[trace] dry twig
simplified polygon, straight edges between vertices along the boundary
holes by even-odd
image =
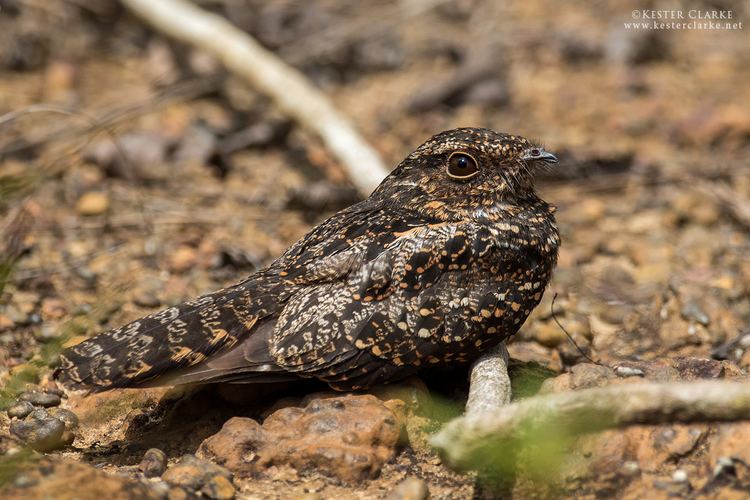
[[[190,43],[214,55],[232,72],[243,78],[257,90],[270,98],[281,111],[321,137],[327,148],[334,154],[347,170],[352,180],[363,194],[369,194],[388,173],[377,154],[362,138],[322,93],[309,83],[301,73],[288,65],[263,47],[246,33],[231,24],[223,17],[204,11],[184,0],[121,0],[124,5],[160,31],[179,40]]]
[[[446,461],[455,467],[471,468],[473,459],[490,443],[502,450],[507,446],[527,440],[543,429],[558,428],[576,434],[580,434],[637,424],[687,423],[704,422],[726,422],[750,419],[750,387],[747,383],[727,381],[702,381],[685,383],[649,383],[612,386],[533,397],[507,406],[492,414],[467,415],[453,420],[432,438],[432,444],[441,451]]]
[[[471,370],[469,395],[466,406],[466,416],[476,416],[487,413],[491,414],[499,411],[503,407],[510,403],[511,395],[511,383],[508,373],[508,364],[509,356],[505,342],[501,342],[498,346],[486,353],[474,363]]]

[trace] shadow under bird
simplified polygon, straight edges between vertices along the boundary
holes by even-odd
[[[436,134],[404,159],[368,198],[333,215],[302,238],[266,268],[229,287],[171,307],[93,337],[64,351],[56,375],[70,387],[97,389],[214,382],[257,383],[316,377],[338,390],[356,390],[405,378],[424,368],[470,362],[518,331],[533,308],[539,303],[556,264],[560,241],[552,207],[535,194],[533,173],[558,159],[525,138],[478,128],[462,128]]]

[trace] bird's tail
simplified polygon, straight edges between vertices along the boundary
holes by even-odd
[[[262,317],[271,313],[267,306],[269,302],[252,290],[247,281],[229,288],[215,292],[144,317],[126,325],[97,335],[66,350],[61,354],[61,364],[55,374],[65,385],[76,388],[88,388],[96,391],[119,387],[134,387],[177,369],[196,365],[218,351],[228,349],[248,334]]]

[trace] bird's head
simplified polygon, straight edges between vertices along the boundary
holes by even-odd
[[[513,204],[522,200],[535,197],[533,181],[535,171],[557,162],[557,157],[523,137],[493,131],[481,128],[460,128],[439,133],[428,140],[405,158],[383,182],[375,193],[391,197],[408,197],[413,204],[442,203],[461,211],[501,203]]]

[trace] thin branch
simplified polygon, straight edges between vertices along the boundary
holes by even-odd
[[[556,314],[554,310],[554,304],[559,293],[555,292],[552,299],[550,306],[550,310],[551,316],[553,320],[556,324],[567,337],[572,344],[585,359],[594,364],[602,366],[606,366],[598,361],[593,360],[592,358],[587,355],[573,338],[571,334],[567,330],[561,323],[558,319]]]
[[[264,48],[248,34],[234,26],[222,17],[205,11],[183,0],[120,0],[125,6],[161,32],[205,50],[221,60],[228,70],[243,78],[258,91],[269,97],[281,111],[321,137],[325,145],[338,159],[347,170],[352,181],[363,194],[369,194],[388,173],[378,154],[354,129],[347,119],[340,114],[326,97],[317,89],[298,71]]]
[[[532,441],[535,435],[549,435],[548,431],[557,429],[575,435],[638,424],[651,425],[669,423],[728,422],[750,419],[750,387],[747,383],[730,381],[699,381],[701,382],[650,383],[619,385],[533,397],[509,405],[492,414],[471,415],[454,419],[432,438],[431,442],[443,455],[446,462],[457,468],[471,468],[472,462],[490,442],[495,449]]]
[[[493,413],[510,403],[511,395],[511,383],[508,373],[508,364],[509,356],[505,342],[501,342],[498,346],[484,354],[474,363],[471,370],[469,395],[466,406],[466,416],[472,416],[487,413]]]

